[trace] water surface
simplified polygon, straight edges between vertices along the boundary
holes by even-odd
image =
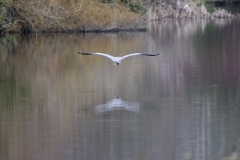
[[[233,153],[230,148],[238,141],[240,133],[240,110],[239,106],[240,98],[240,80],[239,73],[240,69],[239,20],[219,20],[215,21],[197,20],[165,20],[149,25],[149,32],[138,32],[99,34],[54,34],[32,35],[13,35],[0,38],[0,160],[66,160],[154,160],[158,159],[175,160],[218,160]],[[159,53],[159,57],[133,57],[123,60],[120,66],[113,66],[111,61],[103,57],[78,55],[77,51],[110,53],[115,56],[121,56],[134,52],[140,52],[153,54]]]

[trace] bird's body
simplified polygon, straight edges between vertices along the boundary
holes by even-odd
[[[141,55],[146,56],[156,56],[160,54],[150,54],[138,53],[134,53],[126,55],[122,57],[115,57],[108,54],[102,53],[86,52],[78,52],[78,54],[87,55],[97,55],[101,56],[106,57],[112,60],[114,65],[119,65],[123,59],[133,56],[137,56]]]

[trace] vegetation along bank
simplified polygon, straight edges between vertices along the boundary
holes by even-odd
[[[144,30],[147,22],[151,20],[157,20],[165,18],[231,18],[236,17],[239,15],[234,15],[223,9],[214,10],[211,14],[206,8],[203,0],[127,0],[40,0],[0,0],[0,34],[11,33],[34,32],[79,32],[106,31],[133,30]]]

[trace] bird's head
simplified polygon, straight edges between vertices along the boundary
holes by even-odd
[[[119,65],[121,63],[119,62],[115,62],[117,61],[113,62],[113,65]]]

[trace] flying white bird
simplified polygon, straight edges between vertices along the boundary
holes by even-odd
[[[139,55],[148,56],[156,56],[160,54],[150,54],[138,53],[134,53],[126,55],[122,57],[115,57],[107,54],[101,53],[85,52],[78,52],[78,54],[87,55],[97,55],[106,57],[112,60],[114,65],[119,65],[123,59],[128,57],[135,56],[141,56]]]

